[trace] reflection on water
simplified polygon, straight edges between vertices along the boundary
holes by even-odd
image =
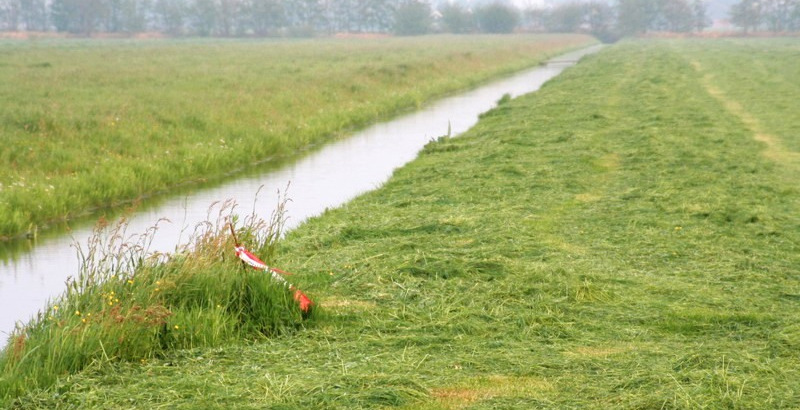
[[[195,225],[207,219],[209,205],[219,201],[233,200],[240,205],[238,212],[248,214],[253,210],[264,219],[268,219],[277,201],[275,193],[290,184],[287,229],[291,229],[304,220],[329,208],[339,206],[359,194],[377,187],[387,180],[395,169],[412,160],[426,143],[449,132],[456,136],[477,123],[478,115],[492,108],[505,93],[513,97],[533,91],[584,55],[597,51],[599,46],[558,57],[557,62],[518,74],[460,95],[443,99],[418,111],[390,121],[372,126],[350,137],[325,146],[295,162],[276,169],[272,166],[264,165],[261,173],[242,176],[220,184],[173,197],[154,200],[130,217],[129,233],[142,233],[165,217],[169,222],[159,223],[150,251],[171,252]],[[85,224],[68,232],[49,232],[35,241],[18,241],[0,254],[0,334],[9,333],[17,321],[27,321],[52,298],[62,293],[66,279],[77,274],[79,267],[74,242],[85,244],[93,229]],[[262,186],[264,191],[256,199],[256,193]]]

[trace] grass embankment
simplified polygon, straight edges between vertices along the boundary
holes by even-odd
[[[666,408],[797,408],[800,404],[800,313],[800,219],[797,212],[800,165],[796,154],[797,134],[784,131],[800,125],[795,89],[797,42],[767,40],[699,41],[625,42],[591,57],[533,94],[503,104],[463,137],[431,143],[416,161],[398,171],[385,186],[294,230],[276,253],[281,265],[304,274],[302,286],[317,295],[329,318],[296,334],[247,345],[181,351],[162,360],[103,367],[61,380],[55,389],[27,394],[14,403],[20,407],[118,407],[301,408],[406,406],[410,408],[510,407]],[[746,99],[769,94],[772,109],[762,111]],[[748,79],[765,73],[772,81],[737,83],[731,66]],[[785,121],[771,121],[780,111]]]
[[[201,347],[206,348],[284,334],[300,328],[304,321],[315,318],[315,308],[301,310],[291,289],[275,281],[262,271],[254,271],[240,264],[233,251],[235,239],[228,234],[229,222],[239,218],[222,217],[215,223],[201,224],[182,251],[168,258],[158,254],[148,255],[148,244],[157,227],[142,235],[128,236],[126,220],[113,224],[99,223],[86,248],[80,247],[82,267],[79,277],[68,281],[65,293],[49,303],[42,313],[23,327],[15,329],[0,357],[0,405],[25,391],[51,388],[58,378],[81,372],[88,367],[98,368],[120,361],[143,363],[177,350]],[[248,247],[269,260],[284,221],[284,213],[278,212],[271,224],[249,218],[237,236],[245,240]],[[233,204],[227,203],[220,209],[221,213],[231,212]]]
[[[0,238],[16,235],[47,223],[158,192],[199,179],[217,177],[248,164],[292,153],[351,129],[423,104],[428,100],[537,63],[558,52],[594,43],[592,37],[575,35],[542,35],[534,36],[447,36],[367,40],[349,39],[262,41],[221,40],[207,41],[93,41],[63,40],[32,42],[0,41],[0,132],[2,139],[0,150]]]

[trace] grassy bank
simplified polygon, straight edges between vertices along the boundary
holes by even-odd
[[[277,211],[271,222],[244,217],[245,225],[235,237],[229,234],[239,218],[229,216],[234,204],[227,202],[218,207],[221,218],[198,226],[188,243],[172,256],[148,253],[148,245],[157,229],[157,225],[142,235],[129,235],[127,222],[123,219],[113,224],[101,222],[86,245],[78,247],[82,270],[78,276],[67,281],[67,289],[24,327],[15,329],[0,357],[0,404],[30,390],[51,388],[60,377],[121,362],[146,362],[155,358],[162,358],[177,350],[214,347],[291,333],[316,317],[314,306],[303,308],[297,303],[296,291],[271,278],[269,274],[246,267],[233,255],[236,238],[243,238],[247,247],[266,259],[272,254],[286,215]],[[285,201],[279,209],[284,210]]]
[[[69,40],[0,42],[0,133],[4,136],[0,149],[0,238],[13,236],[50,222],[145,196],[205,178],[216,178],[248,164],[291,153],[401,111],[412,109],[434,98],[535,64],[556,53],[595,42],[591,37],[574,35],[543,35],[539,36],[448,36],[388,39],[262,40],[213,40],[101,41]]]
[[[800,125],[792,75],[771,75],[796,71],[797,42],[767,40],[702,41],[676,40],[621,43],[589,58],[531,95],[503,103],[463,137],[430,143],[417,160],[397,172],[384,187],[296,228],[275,254],[285,268],[302,274],[301,285],[318,296],[327,318],[302,332],[253,344],[180,351],[160,360],[112,365],[64,378],[49,391],[33,391],[14,402],[17,407],[220,408],[371,408],[391,405],[410,408],[795,408],[800,406],[800,327],[798,323],[800,296],[800,232],[798,176],[797,134],[785,131]],[[772,109],[761,111],[744,98],[769,94]],[[735,81],[730,66],[747,79],[765,72],[772,81],[745,83]]]

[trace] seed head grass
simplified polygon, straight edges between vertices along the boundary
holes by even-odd
[[[198,225],[190,241],[172,255],[148,253],[148,245],[157,231],[157,225],[143,234],[128,235],[125,218],[111,224],[101,219],[88,243],[75,245],[82,263],[80,276],[68,281],[66,292],[51,303],[31,322],[14,330],[8,345],[0,355],[3,376],[0,380],[0,398],[7,399],[30,389],[46,389],[62,377],[90,368],[102,368],[120,362],[145,362],[162,357],[172,350],[220,346],[228,343],[274,336],[294,331],[303,326],[303,320],[313,318],[313,310],[308,314],[301,312],[288,288],[263,272],[244,268],[235,257],[228,224],[237,224],[239,218],[234,212],[235,204],[229,202],[214,205],[218,219]],[[258,220],[251,216],[244,218],[237,237],[247,239],[254,250],[266,252],[275,246],[285,219],[285,199],[277,208],[271,221]]]

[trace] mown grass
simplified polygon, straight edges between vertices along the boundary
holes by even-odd
[[[143,364],[123,363],[61,378],[53,389],[29,392],[13,401],[14,407],[224,408],[799,408],[800,330],[797,307],[800,302],[800,219],[797,215],[799,163],[790,149],[776,156],[757,133],[768,134],[784,148],[797,144],[797,135],[782,131],[797,125],[800,102],[788,93],[790,77],[759,85],[786,119],[777,126],[737,97],[753,84],[727,81],[730,65],[745,74],[766,65],[782,70],[794,70],[797,42],[759,39],[730,41],[684,40],[624,42],[582,61],[534,94],[503,103],[464,136],[430,143],[415,161],[398,171],[385,186],[308,222],[290,233],[276,253],[289,270],[303,273],[301,286],[313,291],[328,314],[324,320],[298,333],[248,345],[238,344],[211,349],[188,349]],[[765,57],[738,59],[751,48],[771,50]]]
[[[531,36],[443,36],[402,39],[253,40],[230,40],[102,41],[66,40],[21,42],[0,41],[0,165],[0,237],[10,237],[64,219],[209,178],[217,178],[257,162],[288,155],[379,119],[416,107],[433,98],[536,64],[557,53],[596,42],[592,37],[576,35],[541,35]]]

